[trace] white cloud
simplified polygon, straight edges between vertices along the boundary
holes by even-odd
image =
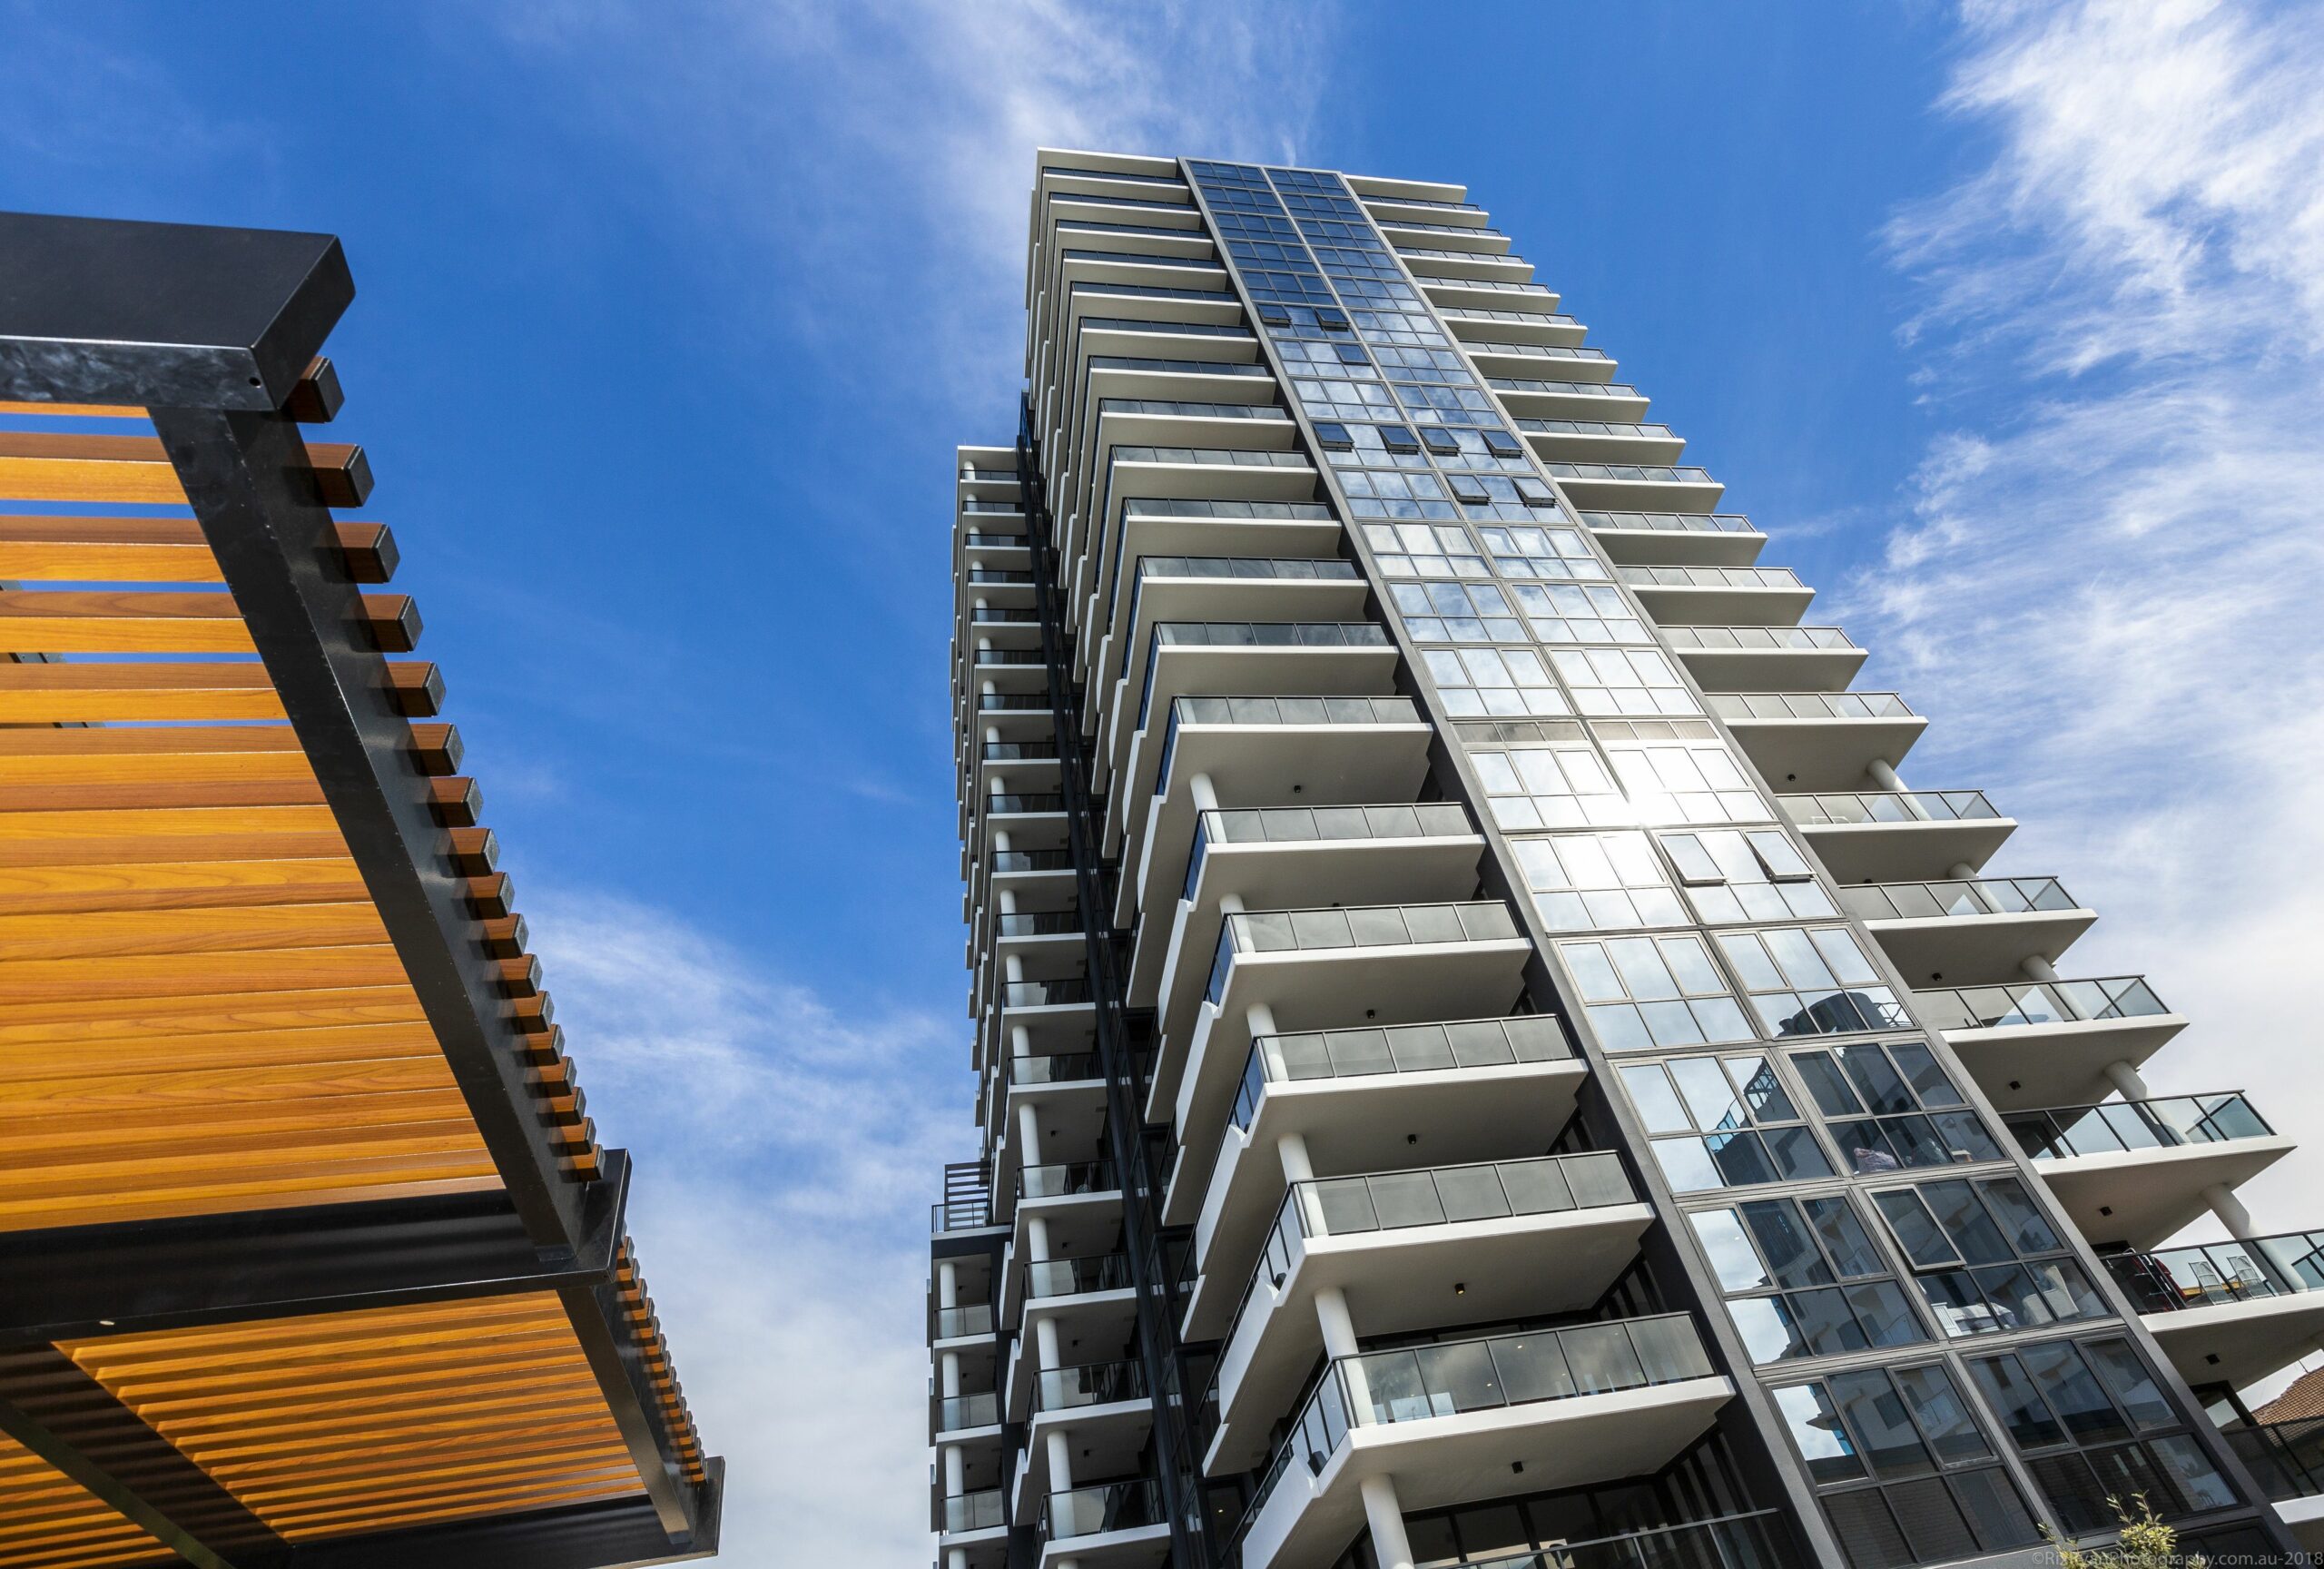
[[[725,1556],[737,1563],[843,1563],[915,1569],[928,1558],[926,1525],[916,1504],[926,1487],[925,1220],[942,1160],[966,1152],[964,1031],[956,1024],[910,1012],[837,1014],[812,990],[769,973],[757,961],[665,912],[604,895],[556,894],[533,902],[531,922],[601,1138],[635,1154],[632,1229],[693,1409],[710,1448],[729,1457]]]
[[[2264,1114],[2294,1130],[2324,1126],[2310,935],[2324,928],[2324,651],[2316,610],[2324,592],[2324,44],[2311,12],[2171,0],[2054,5],[1987,0],[1965,7],[1965,47],[1943,104],[1990,140],[1988,163],[1896,219],[1887,238],[1925,295],[1909,336],[1926,359],[1925,386],[1945,430],[1931,443],[1883,559],[1843,587],[1849,618],[1939,722],[1906,775],[1929,786],[1983,784],[2026,824],[1998,869],[2056,873],[2108,918],[2064,967],[2081,974],[2145,972],[2196,1027],[2149,1071],[2158,1090],[2251,1089]],[[2298,1185],[2314,1160],[2306,1152],[2246,1191],[2263,1229],[2324,1226],[2324,1212]]]

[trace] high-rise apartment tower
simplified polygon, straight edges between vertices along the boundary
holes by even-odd
[[[2272,1561],[2314,1527],[2324,1442],[2253,1419],[2236,1393],[2309,1352],[2324,1322],[2324,1234],[2260,1235],[2233,1190],[2290,1147],[2239,1093],[2154,1097],[2139,1068],[2184,1025],[2138,978],[2079,976],[2063,954],[2094,918],[2048,876],[1989,872],[2014,824],[1977,789],[1900,776],[1925,721],[1895,694],[1849,689],[1866,655],[1841,628],[1801,624],[1813,597],[1741,517],[1461,186],[1248,164],[1043,150],[1033,172],[1022,419],[1014,444],[959,448],[954,668],[979,1158],[947,1170],[929,1281],[937,1569],[1318,1569],[1875,1566],[2039,1560],[2042,1533],[2102,1540],[2136,1494],[2201,1550]],[[2235,1241],[2163,1246],[2210,1214]]]

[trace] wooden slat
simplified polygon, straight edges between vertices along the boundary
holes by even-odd
[[[162,861],[104,865],[55,865],[0,869],[0,916],[147,910],[213,909],[359,900],[369,896],[359,872],[351,860],[320,858],[183,863]]]
[[[375,906],[366,900],[183,911],[138,911],[24,915],[0,914],[0,961],[72,958],[101,959],[122,956],[378,944],[389,942],[389,935]]]
[[[0,867],[116,863],[122,862],[348,858],[347,847],[328,808],[320,806],[263,806],[138,810],[134,809],[0,814]]]
[[[88,1094],[113,1078],[137,1081],[121,1099],[129,1103],[153,1099],[162,1085],[157,1076],[174,1073],[197,1075],[224,1070],[341,1068],[402,1057],[441,1061],[436,1040],[424,1022],[329,1026],[274,1031],[219,1031],[103,1040],[94,1043],[73,1042],[74,1055],[62,1066],[53,1057],[14,1047],[0,1056],[0,1105],[5,1104],[13,1087],[26,1083],[58,1085],[57,1093]]]
[[[0,967],[0,1007],[84,998],[142,998],[183,996],[222,989],[246,995],[323,987],[391,985],[406,980],[401,962],[390,943],[346,946],[20,961]]]
[[[83,1076],[72,1058],[51,1057],[44,1075],[17,1074],[0,1081],[0,1121],[11,1121],[4,1113],[20,1107],[62,1113],[169,1105],[194,1112],[222,1105],[280,1106],[293,1089],[308,1102],[431,1090],[453,1082],[440,1056],[418,1055],[334,1061],[323,1071],[315,1064],[183,1067],[141,1076]]]
[[[0,1014],[0,1047],[26,1041],[157,1037],[185,1033],[414,1022],[426,1018],[408,982],[386,986],[281,992],[261,996],[209,991],[196,995],[152,998],[75,998],[55,1002],[16,1004]],[[0,1072],[5,1072],[5,1054],[0,1052]]]
[[[198,522],[192,518],[39,517],[0,517],[0,580],[29,581],[222,583],[222,576]],[[335,525],[342,558],[355,582],[372,584],[388,582],[399,558],[389,528],[375,522],[350,520]]]
[[[0,591],[0,653],[27,654],[148,653],[189,654],[255,652],[255,646],[231,594],[180,590],[37,589]],[[419,636],[420,621],[409,596],[364,594],[365,627],[375,647],[388,653],[410,652]]]
[[[502,1185],[487,1156],[480,1152],[473,1159],[423,1163],[407,1156],[375,1163],[351,1161],[335,1168],[215,1181],[152,1181],[134,1193],[122,1192],[116,1180],[95,1194],[0,1195],[0,1229],[29,1229],[238,1212],[288,1204],[313,1205],[499,1190]]]
[[[158,438],[147,436],[85,435],[54,432],[0,431],[0,496],[15,498],[82,503],[185,505],[188,499]],[[338,443],[309,443],[307,449],[316,496],[327,506],[359,506],[369,489],[368,464],[359,447]]]

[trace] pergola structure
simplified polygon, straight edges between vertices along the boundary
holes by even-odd
[[[723,1465],[702,1451],[624,1225],[628,1160],[598,1144],[452,728],[434,666],[409,658],[420,627],[409,598],[384,592],[397,553],[384,526],[335,518],[370,488],[361,449],[304,439],[340,402],[322,342],[354,292],[340,245],[331,236],[0,214],[0,1569],[193,1565],[200,1569],[569,1569],[708,1556],[716,1551]]]

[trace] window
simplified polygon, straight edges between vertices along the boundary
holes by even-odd
[[[1318,326],[1326,331],[1351,331],[1351,323],[1344,311],[1336,308],[1318,306],[1315,312]]]
[[[1803,858],[1780,829],[1739,830],[1661,834],[1661,844],[1671,857],[1699,919],[1707,925],[1789,919],[1837,918],[1839,913]]]
[[[1688,917],[1645,834],[1633,831],[1515,840],[1511,847],[1524,873],[1536,907],[1550,931],[1572,931],[1687,924]]]
[[[1923,1041],[1846,1046],[1797,1053],[1791,1059],[1845,1158],[1857,1174],[2004,1158],[2001,1150]]]
[[[1506,830],[1630,824],[1633,819],[1627,802],[1595,750],[1579,735],[1579,725],[1573,739],[1566,743],[1472,754],[1497,824]]]
[[[1825,927],[1721,934],[1716,940],[1741,979],[1765,1033],[1777,1037],[1910,1026],[1910,1021],[1889,988],[1878,982],[1878,973],[1846,927]]]
[[[1610,586],[1512,584],[1509,591],[1529,618],[1536,638],[1551,643],[1649,642],[1649,633],[1619,591]]]
[[[1625,1066],[1620,1071],[1623,1084],[1649,1132],[1655,1158],[1675,1190],[1681,1192],[1828,1177],[1832,1169],[1764,1054],[1724,1058],[1691,1058],[1664,1063]]]
[[[1482,505],[1489,504],[1492,497],[1480,480],[1465,474],[1453,474],[1447,479],[1454,498],[1465,504]]]
[[[1521,526],[1481,528],[1481,537],[1503,577],[1556,581],[1606,581],[1610,575],[1578,529]],[[1511,499],[1516,500],[1515,485],[1511,482]]]
[[[1399,583],[1391,586],[1390,597],[1413,639],[1425,642],[1521,642],[1526,635],[1500,588],[1488,583],[1476,585]]]
[[[1765,1200],[1692,1213],[1689,1219],[1726,1295],[1728,1310],[1756,1364],[1920,1343],[1929,1338],[1846,1198]]]
[[[1482,431],[1488,451],[1497,457],[1519,458],[1524,456],[1524,449],[1514,436],[1504,430],[1494,429],[1488,429]]]
[[[1262,304],[1257,307],[1257,314],[1262,323],[1272,328],[1286,328],[1292,325],[1292,317],[1289,311],[1279,304]]]
[[[1560,715],[1568,713],[1566,701],[1549,678],[1539,656],[1529,649],[1426,650],[1423,656],[1443,699],[1449,715]]]
[[[1423,442],[1430,452],[1441,456],[1456,456],[1461,450],[1460,444],[1452,432],[1440,427],[1425,426],[1420,428],[1418,433]]]
[[[1699,712],[1698,704],[1667,658],[1657,650],[1591,649],[1559,649],[1550,656],[1562,682],[1571,693],[1577,710],[1583,715],[1690,715]]]
[[[1331,451],[1353,451],[1354,444],[1352,435],[1345,425],[1338,422],[1318,421],[1314,426],[1316,440],[1325,449]]]
[[[1366,541],[1374,550],[1382,573],[1391,577],[1485,578],[1490,573],[1465,530],[1459,527],[1417,523],[1364,524]],[[1430,476],[1376,473],[1348,478],[1371,479],[1376,487],[1397,480],[1426,480],[1432,487],[1437,482]],[[1360,514],[1368,504],[1358,499],[1352,503]],[[1399,503],[1379,502],[1383,510],[1393,509]]]
[[[1554,507],[1556,503],[1553,495],[1535,480],[1520,478],[1513,482],[1519,499],[1529,507]]]
[[[2143,1494],[2160,1515],[2180,1515],[2235,1504],[2235,1495],[2189,1434],[2163,1430],[2185,1427],[2128,1341],[2117,1338],[2084,1342],[2055,1341],[1969,1361],[1972,1375],[2009,1435],[2059,1520],[2070,1534],[2112,1529],[2116,1520],[2107,1499]]]
[[[1659,744],[1615,739],[1603,725],[1594,727],[1605,739],[1606,753],[1640,824],[1689,824],[1763,822],[1771,819],[1772,810],[1748,780],[1723,743]]]
[[[1679,936],[1561,942],[1560,952],[1577,979],[1590,1023],[1609,1051],[1620,1051],[1744,1041],[1753,1038],[1751,1030],[1699,937]]]
[[[2015,1177],[1952,1180],[1876,1192],[1875,1203],[1914,1271],[1915,1282],[1946,1335],[1957,1338],[2104,1317],[2111,1311]]]
[[[1442,480],[1431,471],[1403,472],[1365,469],[1341,473],[1353,517],[1359,518],[1437,519],[1450,522],[1457,518],[1458,511],[1448,498]],[[1356,454],[1354,459],[1368,462],[1386,461],[1386,455],[1376,451]],[[1461,551],[1473,553],[1476,548],[1464,533],[1455,528]],[[1480,558],[1473,570],[1461,575],[1483,577],[1490,575]],[[1373,434],[1373,427],[1356,427],[1354,433],[1360,442]]]
[[[1354,343],[1337,343],[1333,345],[1341,362],[1350,364],[1370,364],[1371,357],[1362,346]]]
[[[1876,1569],[1971,1557],[2034,1544],[2041,1534],[2029,1508],[1944,1366],[1926,1366],[1856,1371],[1773,1391],[1789,1434],[1820,1494],[1827,1516],[1855,1569]]]
[[[1391,453],[1418,453],[1420,449],[1418,442],[1410,429],[1402,425],[1383,425],[1378,427],[1384,447]]]

